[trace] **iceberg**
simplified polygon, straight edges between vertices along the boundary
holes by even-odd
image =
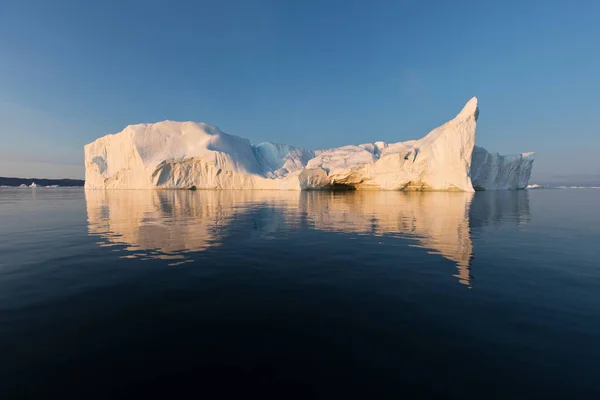
[[[223,132],[215,126],[204,123],[166,121],[155,123],[131,125],[119,133],[106,135],[85,146],[85,187],[89,189],[242,189],[297,190],[348,189],[358,190],[453,191],[472,192],[476,189],[494,190],[526,188],[533,164],[533,152],[515,156],[503,156],[475,146],[476,125],[479,114],[477,98],[473,97],[456,117],[435,129],[421,139],[395,143],[376,142],[315,151],[283,144],[267,142],[253,145],[246,139]]]

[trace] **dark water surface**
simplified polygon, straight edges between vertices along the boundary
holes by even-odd
[[[509,192],[449,193],[352,192],[348,193],[241,191],[84,191],[80,189],[0,189],[0,398],[110,398],[151,396],[222,398],[235,393],[245,397],[350,397],[389,398],[399,396],[461,398],[599,398],[600,387],[600,190],[544,190]]]

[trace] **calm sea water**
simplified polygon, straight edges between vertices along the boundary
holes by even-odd
[[[600,190],[542,190],[509,192],[455,193],[204,191],[92,191],[61,189],[0,189],[0,398],[109,398],[151,395],[221,397],[230,394],[340,398],[358,394],[378,398],[409,394],[414,397],[479,398],[598,398],[600,385]]]

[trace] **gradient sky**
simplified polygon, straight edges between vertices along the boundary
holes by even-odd
[[[194,120],[215,124],[226,132],[249,138],[252,142],[275,141],[317,149],[382,140],[392,142],[418,138],[454,116],[473,95],[479,97],[480,113],[476,142],[490,150],[504,153],[537,152],[532,182],[559,179],[600,179],[600,132],[597,121],[600,117],[600,1],[337,1],[281,0],[161,1],[0,0],[0,176],[41,177],[83,177],[83,145],[105,134],[118,132],[128,124],[166,120]]]

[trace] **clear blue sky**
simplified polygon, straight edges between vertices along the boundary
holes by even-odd
[[[132,1],[0,0],[0,176],[83,177],[83,145],[107,133],[116,133],[129,124],[165,120],[193,120],[216,124],[224,131],[249,138],[252,142],[275,141],[313,148],[330,147],[383,140],[392,142],[417,138],[454,116],[471,96],[478,96],[480,105],[477,144],[505,154],[535,150],[534,180],[556,179],[560,174],[583,178],[600,175],[600,131],[597,121],[600,117],[600,1],[323,1],[243,1]]]

